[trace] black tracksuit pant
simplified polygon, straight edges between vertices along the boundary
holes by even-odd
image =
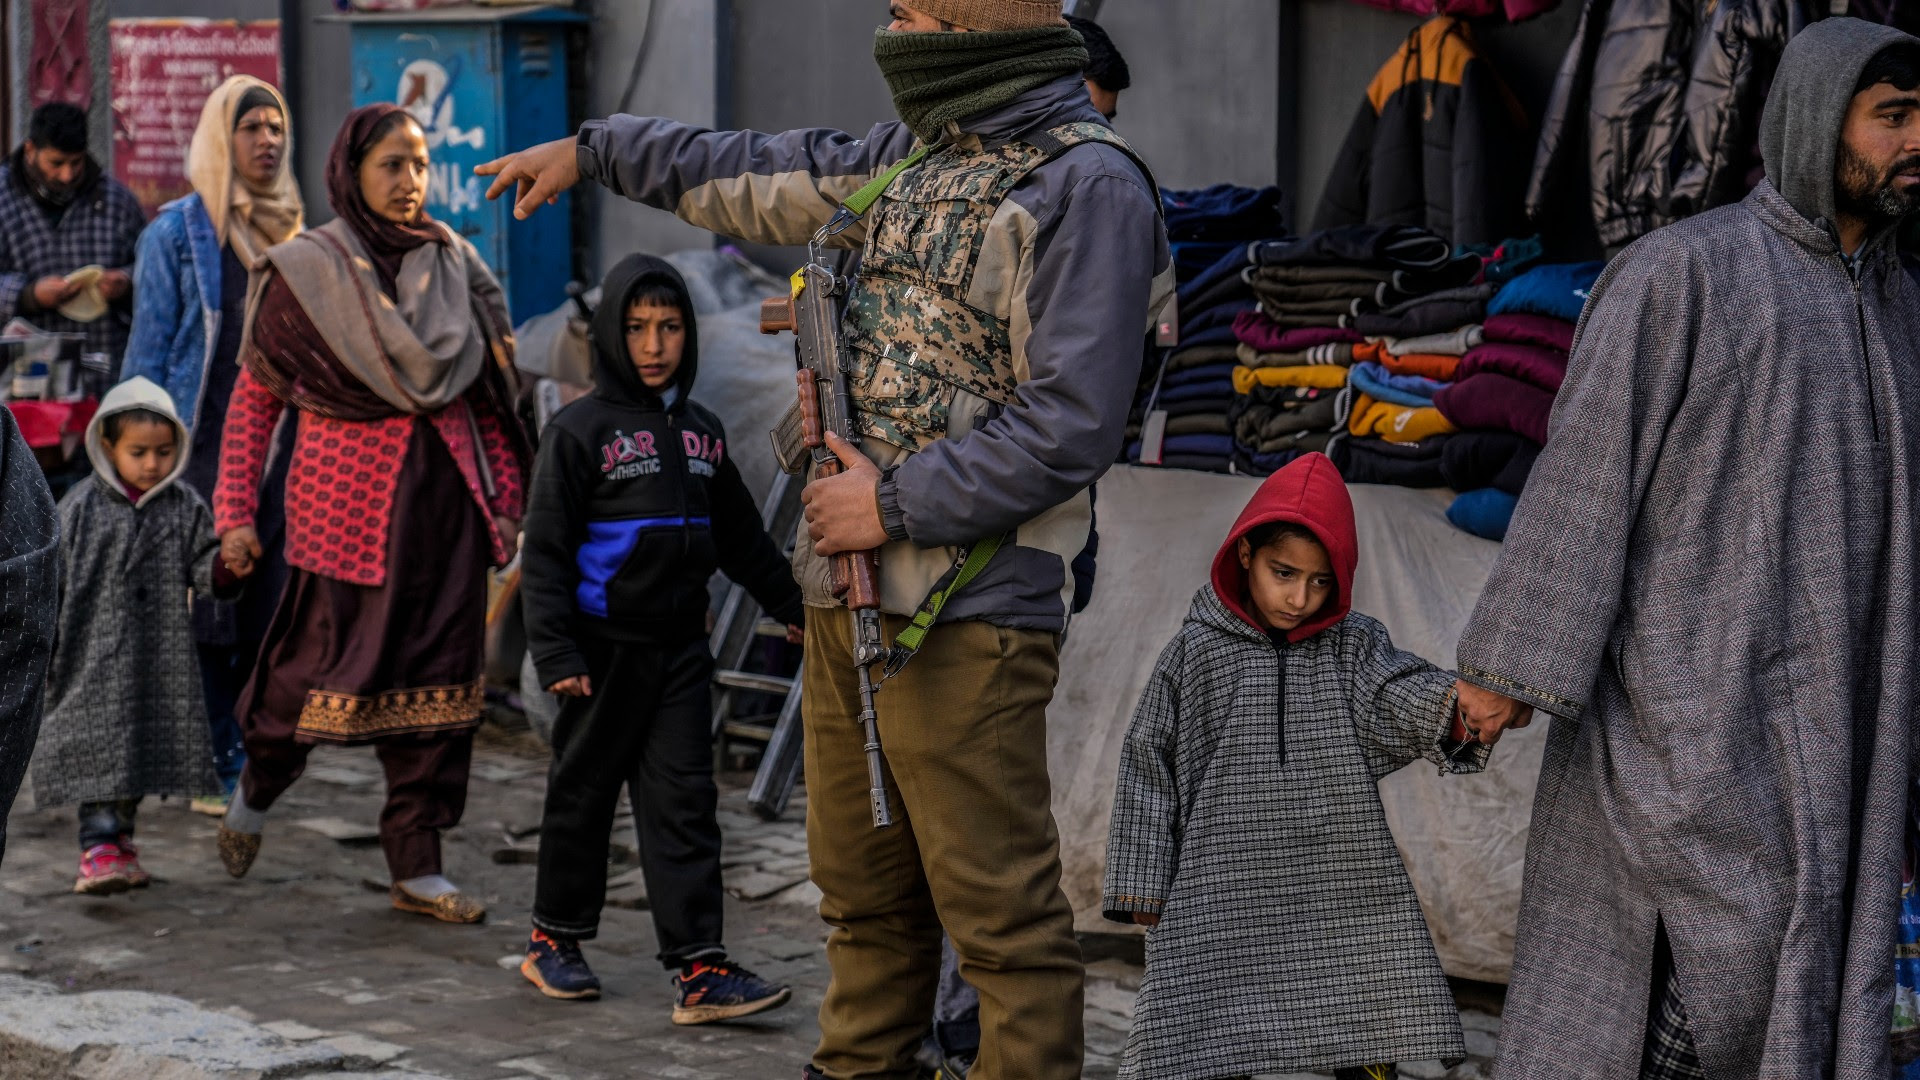
[[[640,858],[663,964],[674,969],[695,958],[722,956],[723,895],[711,737],[711,677],[715,666],[703,637],[677,646],[636,645],[587,639],[578,642],[589,668],[592,696],[563,698],[553,737],[553,755],[542,824],[533,925],[551,935],[582,939],[595,937],[605,896],[610,834],[620,788],[630,785]]]

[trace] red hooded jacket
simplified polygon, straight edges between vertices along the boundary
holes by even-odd
[[[1267,632],[1253,612],[1245,571],[1238,558],[1238,541],[1255,528],[1278,521],[1309,528],[1327,550],[1336,580],[1336,590],[1319,613],[1284,635],[1289,644],[1300,642],[1337,624],[1351,612],[1353,582],[1358,563],[1357,532],[1351,498],[1338,470],[1327,457],[1314,451],[1303,455],[1266,478],[1241,514],[1215,557],[1210,580],[1223,605],[1255,629]],[[1462,720],[1456,714],[1451,735],[1456,742],[1465,742],[1468,736]]]
[[[1244,509],[1215,558],[1210,578],[1221,601],[1242,620],[1265,632],[1252,608],[1245,572],[1238,557],[1238,540],[1256,528],[1274,522],[1287,522],[1308,528],[1328,551],[1338,588],[1321,611],[1285,635],[1289,643],[1299,642],[1340,622],[1351,610],[1353,581],[1358,561],[1357,534],[1352,503],[1345,484],[1333,463],[1324,455],[1314,452],[1302,455],[1267,478]]]

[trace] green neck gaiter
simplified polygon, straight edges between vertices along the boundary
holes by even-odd
[[[1080,35],[1068,26],[989,32],[898,32],[882,28],[876,32],[875,58],[891,90],[899,116],[919,138],[930,144],[940,142],[947,124],[1002,106],[1027,91],[1059,77],[1083,71],[1089,59]]]

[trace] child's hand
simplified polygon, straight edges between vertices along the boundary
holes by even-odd
[[[1532,706],[1459,679],[1456,684],[1460,720],[1476,741],[1488,746],[1494,745],[1506,730],[1524,728],[1530,724],[1533,712]]]
[[[1132,920],[1135,924],[1149,928],[1158,926],[1161,920],[1161,916],[1155,913],[1135,912],[1132,916]]]
[[[590,681],[588,675],[579,675],[560,680],[547,688],[548,692],[559,696],[578,697],[589,697],[592,693]]]
[[[495,526],[504,545],[507,560],[511,562],[518,550],[520,534],[520,524],[518,520],[497,514],[494,518]]]
[[[801,625],[789,624],[786,630],[786,641],[791,644],[800,645],[804,643],[804,629]]]
[[[235,577],[244,579],[252,574],[256,560],[262,556],[263,550],[255,530],[252,526],[238,526],[224,534],[221,539],[220,555],[222,560]]]

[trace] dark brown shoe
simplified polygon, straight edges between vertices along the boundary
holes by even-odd
[[[222,823],[218,829],[217,844],[221,862],[228,873],[235,878],[245,877],[261,849],[262,837],[258,834],[246,834],[232,830]]]
[[[472,924],[484,921],[487,913],[485,906],[460,891],[449,892],[431,900],[423,899],[408,892],[399,885],[395,884],[390,887],[390,896],[394,909],[405,912],[426,915],[447,923]]]

